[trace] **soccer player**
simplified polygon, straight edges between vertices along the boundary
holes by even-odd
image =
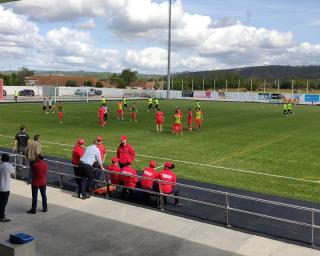
[[[61,101],[60,103],[59,101],[58,106],[58,113],[59,123],[62,123],[64,114],[64,108]]]
[[[188,124],[188,131],[191,132],[192,130],[192,125],[193,117],[193,113],[190,107],[188,110],[188,122],[187,120]]]
[[[117,108],[117,113],[118,119],[119,121],[121,117],[121,120],[124,120],[124,114],[123,107],[123,103],[120,99],[117,104],[118,110]]]
[[[107,105],[105,104],[103,104],[104,114],[104,123],[106,126],[106,121],[108,120],[109,110]]]
[[[16,90],[14,93],[14,97],[16,104],[18,102],[18,98],[19,94]]]
[[[161,132],[161,134],[163,130],[162,126],[163,128],[164,120],[164,114],[160,109],[159,107],[155,114],[155,116],[156,128],[158,133]]]
[[[45,98],[43,98],[43,113],[46,114],[47,104],[47,99]]]
[[[174,116],[174,125],[173,134],[179,135],[178,134],[182,135],[182,127],[181,122],[182,124],[182,118],[180,112],[177,110],[176,109]]]
[[[131,121],[136,122],[137,122],[137,108],[135,103],[135,101],[130,109],[131,113]]]
[[[200,103],[198,99],[196,102],[196,107],[201,109]]]
[[[49,112],[53,113],[52,108],[52,102],[53,104],[51,96],[49,96],[48,101],[48,114]]]
[[[156,97],[154,100],[155,108],[155,110],[159,110],[159,101]]]
[[[148,101],[148,111],[149,111],[153,108],[152,103],[153,105],[153,101],[151,97],[152,96],[149,96]]]
[[[106,100],[104,96],[102,94],[101,99],[101,104],[106,104]]]
[[[104,115],[105,111],[103,104],[104,105],[103,103],[98,110],[98,115],[99,121],[98,125],[102,127],[105,127]]]
[[[288,115],[293,114],[294,114],[293,109],[292,111],[293,107],[293,103],[292,105],[291,101],[290,99],[287,105],[287,109]]]
[[[203,114],[200,108],[197,108],[195,113],[195,117],[196,129],[199,130],[200,130],[201,125],[203,120]]]
[[[288,114],[288,105],[286,101],[284,101],[283,106],[283,116],[284,114],[287,118]]]
[[[127,98],[125,97],[122,98],[123,106],[123,107],[127,109],[128,107],[127,102]]]

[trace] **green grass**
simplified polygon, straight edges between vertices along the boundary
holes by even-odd
[[[307,106],[298,106],[294,109],[296,114],[287,118],[282,116],[282,106],[263,104],[241,103],[201,102],[204,113],[204,122],[202,131],[190,133],[186,130],[182,136],[175,136],[170,133],[172,122],[172,113],[176,106],[180,106],[184,113],[184,125],[186,126],[187,107],[195,107],[195,102],[189,101],[160,101],[161,107],[165,113],[165,131],[162,135],[156,133],[154,123],[154,113],[145,111],[147,101],[139,101],[138,106],[138,123],[132,123],[128,120],[124,121],[119,121],[115,119],[116,102],[108,102],[112,116],[107,128],[96,127],[98,103],[65,103],[65,116],[63,124],[58,124],[57,115],[45,115],[41,113],[42,104],[16,104],[0,105],[0,135],[14,136],[20,124],[25,124],[31,136],[38,133],[42,136],[45,154],[68,158],[71,158],[71,147],[49,144],[44,142],[53,142],[73,145],[79,136],[84,137],[88,144],[98,135],[103,135],[106,147],[110,150],[116,150],[120,135],[126,134],[138,154],[161,157],[167,159],[175,159],[190,162],[215,165],[257,172],[311,180],[320,180],[319,160],[320,150],[320,138],[319,134],[320,120],[320,108]],[[320,202],[320,184],[310,183],[246,173],[206,166],[202,166],[186,163],[176,162],[176,172],[178,177],[253,191],[312,201]],[[149,157],[138,156],[134,164],[135,168],[139,170],[148,164]],[[0,136],[0,146],[11,147],[12,139]],[[113,153],[108,152],[107,161],[112,157]],[[165,160],[158,160],[160,165]]]

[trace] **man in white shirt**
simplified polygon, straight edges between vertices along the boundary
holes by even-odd
[[[80,191],[82,198],[82,199],[86,199],[90,197],[90,196],[86,194],[86,189],[87,185],[87,181],[88,183],[89,188],[91,188],[93,184],[93,165],[96,161],[97,162],[101,170],[104,171],[104,167],[103,166],[100,152],[98,146],[98,141],[94,139],[93,145],[90,146],[85,149],[84,155],[80,158],[79,171],[81,175],[81,187]]]
[[[5,217],[5,210],[9,197],[11,185],[11,177],[15,177],[15,172],[14,167],[10,164],[8,163],[10,158],[8,154],[7,153],[3,153],[1,157],[0,170],[0,222],[8,222],[11,220],[6,218]]]

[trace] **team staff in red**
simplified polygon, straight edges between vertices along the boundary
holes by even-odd
[[[74,175],[76,176],[75,180],[78,186],[78,196],[80,199],[80,189],[81,179],[80,177],[81,175],[79,171],[80,158],[82,157],[84,153],[84,149],[83,144],[84,146],[85,142],[82,138],[79,138],[76,145],[74,147],[72,153],[72,163],[74,170]],[[77,178],[78,177],[80,178]]]
[[[166,162],[164,165],[164,169],[159,173],[160,187],[160,191],[165,194],[172,194],[176,196],[179,196],[179,192],[176,188],[176,174],[171,170],[175,168],[174,164],[171,162]],[[175,198],[175,205],[180,205],[179,200],[180,199]],[[164,197],[164,203],[166,203],[166,197]]]
[[[153,188],[154,180],[159,178],[159,173],[154,169],[156,166],[156,162],[152,160],[151,159],[149,166],[150,167],[145,168],[142,174],[142,178],[140,183],[141,187],[142,188],[146,190],[152,190]],[[143,179],[146,178],[148,179]]]
[[[40,190],[42,201],[43,212],[47,212],[48,210],[47,204],[46,187],[46,182],[48,171],[48,166],[46,162],[43,159],[42,155],[37,155],[36,160],[36,161],[32,166],[32,179],[31,183],[32,193],[32,208],[26,213],[32,214],[36,214],[37,207],[38,191],[39,190]]]
[[[105,160],[106,155],[106,151],[105,147],[103,143],[103,139],[102,136],[97,136],[97,140],[98,144],[97,146],[99,150],[102,162],[102,164]],[[94,167],[93,174],[95,180],[100,180],[101,172],[100,168],[99,170],[99,166],[98,162],[95,162],[93,166]]]
[[[112,164],[108,166],[107,170],[109,170],[111,172],[110,175],[111,184],[115,184],[116,185],[121,183],[121,176],[119,175],[121,171],[121,169],[118,165],[118,159],[117,157],[113,157],[112,160]]]
[[[127,165],[127,163],[128,163],[132,164],[136,156],[135,152],[132,146],[128,143],[127,142],[127,137],[124,135],[120,137],[121,141],[120,144],[117,150],[117,156],[119,160],[119,165],[121,168]]]
[[[129,161],[121,170],[121,180],[123,185],[128,188],[123,188],[122,192],[122,196],[124,197],[127,195],[128,198],[131,199],[133,195],[133,190],[129,188],[135,188],[138,182],[138,177],[136,171],[131,167],[131,163]]]

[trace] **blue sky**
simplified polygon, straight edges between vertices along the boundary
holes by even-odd
[[[20,2],[1,5],[0,10],[0,69],[4,69],[11,64],[14,69],[25,65],[34,69],[110,71],[115,72],[127,67],[146,73],[165,73],[166,68],[167,30],[167,2],[160,0],[65,0],[62,7],[60,0],[24,0]],[[320,57],[320,1],[310,0],[301,1],[295,0],[244,0],[240,1],[234,0],[173,0],[173,54],[172,63],[173,71],[200,70],[207,70],[258,65],[318,65]]]

